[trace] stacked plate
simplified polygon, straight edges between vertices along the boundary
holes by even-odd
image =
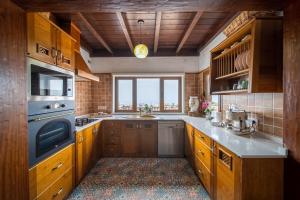
[[[240,71],[246,69],[250,67],[250,61],[251,57],[250,52],[248,49],[247,51],[245,51],[240,54],[236,57],[234,62],[234,66],[237,71]]]

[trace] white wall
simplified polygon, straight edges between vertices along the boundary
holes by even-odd
[[[198,72],[199,68],[199,57],[195,56],[189,57],[148,57],[144,59],[138,59],[134,57],[92,57],[91,62],[92,72],[97,73],[173,73],[194,72]]]
[[[216,37],[200,52],[199,61],[199,71],[201,71],[205,69],[210,66],[210,50],[216,46],[223,41],[226,37],[222,32]]]
[[[91,70],[92,69],[91,64],[91,60],[89,52],[82,48],[80,48],[80,53],[86,63],[90,69]]]

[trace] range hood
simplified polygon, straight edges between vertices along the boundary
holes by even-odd
[[[75,68],[76,80],[90,80],[99,82],[99,77],[94,75],[93,75],[85,61],[80,53],[81,52],[79,52],[75,50]]]

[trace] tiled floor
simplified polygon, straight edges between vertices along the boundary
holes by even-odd
[[[113,200],[164,200],[168,199],[173,200],[210,200],[207,193],[201,184],[188,163],[185,159],[174,158],[105,158],[100,160],[97,164],[73,192],[69,197],[69,200],[94,200],[98,199]]]

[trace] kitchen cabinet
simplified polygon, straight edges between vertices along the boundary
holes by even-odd
[[[102,131],[103,143],[103,147],[102,145],[103,151],[103,156],[106,157],[120,157],[121,155],[121,125],[120,121],[114,120],[110,120],[112,121],[103,121]]]
[[[28,56],[44,62],[64,68],[68,70],[74,71],[74,64],[75,60],[74,53],[74,44],[75,40],[71,36],[66,33],[47,18],[37,13],[27,13],[27,54]]]
[[[229,150],[189,124],[186,124],[186,153],[188,160],[194,159],[194,163],[191,164],[204,187],[207,191],[212,199],[223,200],[250,200],[254,199],[259,200],[266,200],[270,199],[279,200],[283,199],[283,168],[284,158],[241,158]],[[193,141],[193,146],[189,143]]]
[[[185,139],[185,155],[191,166],[194,168],[194,129],[190,124],[186,124]]]
[[[96,164],[102,155],[102,132],[100,126],[101,128],[101,123],[98,123],[94,125],[93,134],[93,143],[92,164],[94,166]]]
[[[211,94],[226,94],[245,93],[282,92],[283,81],[282,78],[283,65],[282,54],[282,45],[283,25],[281,18],[261,18],[257,17],[250,20],[213,49],[211,51],[211,64],[210,68],[211,76],[210,87]]]
[[[284,160],[280,158],[240,158],[220,144],[216,144],[216,153],[215,157],[216,161],[215,172],[215,199],[225,200],[249,200],[253,199],[262,200],[266,200],[270,199],[279,200],[283,199],[283,168]]]
[[[101,155],[101,145],[98,144],[100,144],[102,140],[100,128],[100,123],[96,124],[86,128],[83,130],[76,133],[76,183],[78,184],[81,180],[97,162],[99,159]]]
[[[135,120],[131,121],[118,121],[114,120],[112,121],[105,121],[103,128],[103,148],[104,156],[109,157],[121,157],[119,156],[128,157],[157,157],[157,122],[153,121]]]
[[[45,159],[29,170],[29,194],[30,192],[29,198],[30,200],[37,199],[64,199],[71,191],[74,185],[75,179],[73,175],[74,165],[74,150],[75,148],[73,143],[48,158]]]
[[[139,123],[134,121],[125,121],[127,122],[123,122],[121,140],[121,151],[122,156],[127,157],[134,157],[139,156],[140,150],[140,146],[139,127]]]
[[[157,136],[157,122],[151,121],[143,121],[138,124],[140,124],[139,129],[140,127],[139,132],[141,140],[140,142],[141,148],[140,156],[143,157],[157,157],[157,150],[158,148],[157,143],[158,145]]]

